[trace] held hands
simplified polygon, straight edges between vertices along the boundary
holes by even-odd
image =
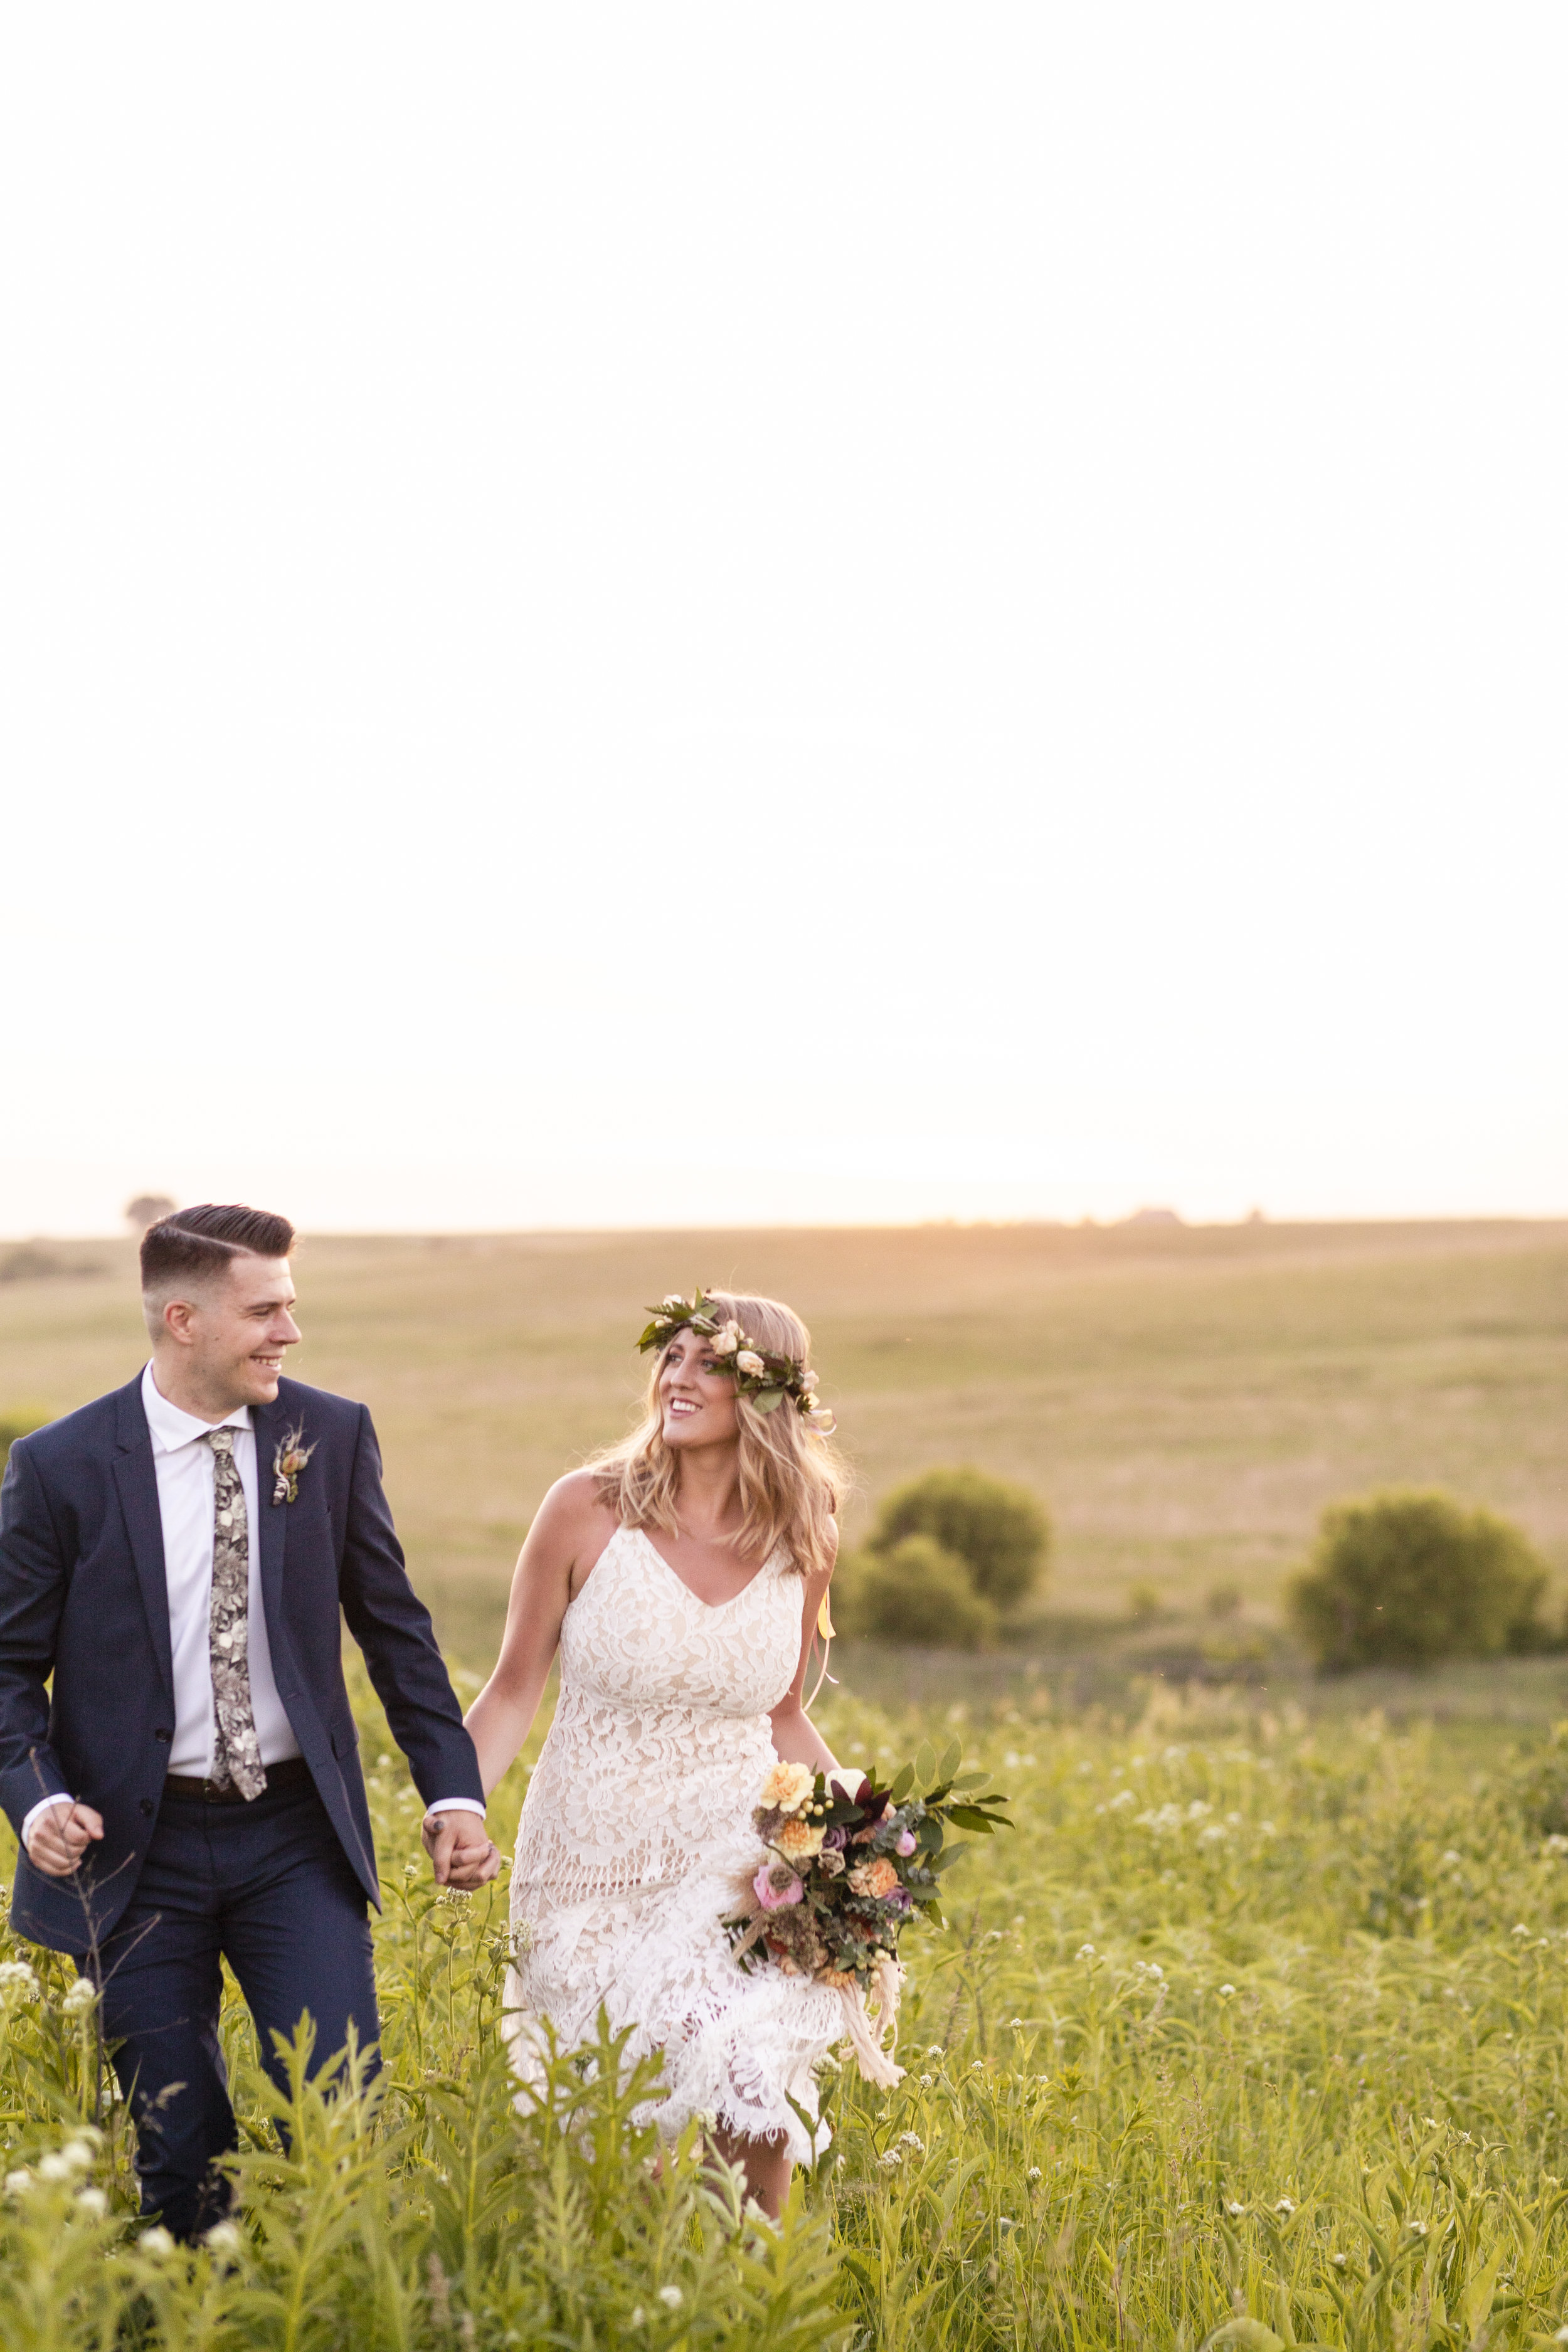
[[[68,1876],[76,1870],[89,1843],[103,1838],[103,1823],[100,1814],[92,1808],[62,1796],[31,1823],[26,1842],[28,1859],[38,1870],[53,1877]]]
[[[500,1862],[500,1853],[488,1835],[481,1817],[470,1811],[456,1810],[426,1814],[421,1827],[422,1843],[432,1862],[436,1883],[461,1892],[473,1892],[497,1875]]]

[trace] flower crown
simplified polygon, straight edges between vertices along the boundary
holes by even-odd
[[[831,1409],[819,1402],[812,1374],[795,1358],[763,1350],[732,1318],[723,1318],[709,1295],[700,1287],[689,1303],[679,1293],[665,1297],[636,1344],[641,1352],[662,1348],[683,1328],[708,1337],[720,1367],[733,1373],[737,1393],[748,1399],[761,1413],[772,1412],[788,1396],[816,1434],[826,1436],[837,1427]]]

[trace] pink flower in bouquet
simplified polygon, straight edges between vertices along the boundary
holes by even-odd
[[[763,1909],[772,1911],[799,1903],[804,1897],[804,1885],[799,1876],[777,1864],[764,1864],[757,1872],[752,1882],[753,1890]]]
[[[907,1829],[899,1835],[896,1845],[896,1851],[902,1857],[906,1858],[913,1854],[916,1850],[917,1841],[913,1833]]]

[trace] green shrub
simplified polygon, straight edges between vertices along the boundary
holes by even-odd
[[[972,1467],[933,1470],[895,1490],[884,1499],[868,1548],[887,1553],[910,1535],[928,1537],[965,1564],[975,1592],[1003,1612],[1017,1606],[1036,1589],[1046,1563],[1050,1541],[1050,1522],[1040,1504],[1026,1488],[994,1478]]]
[[[1540,1646],[1544,1636],[1535,1612],[1548,1572],[1521,1531],[1485,1509],[1468,1509],[1441,1492],[1392,1491],[1331,1507],[1323,1514],[1312,1561],[1292,1584],[1289,1598],[1294,1623],[1322,1673],[1371,1665],[1417,1666],[1446,1658],[1483,1657]]]
[[[984,1647],[994,1635],[997,1613],[992,1602],[974,1590],[968,1563],[927,1535],[910,1535],[886,1550],[864,1554],[853,1566],[846,1607],[841,1612],[836,1589],[835,1615],[841,1631],[852,1630],[894,1644],[972,1650]]]

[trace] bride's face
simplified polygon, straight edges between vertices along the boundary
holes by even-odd
[[[688,1329],[679,1332],[666,1349],[659,1381],[665,1443],[675,1447],[734,1442],[738,1434],[737,1403],[733,1374],[719,1370],[705,1338]]]

